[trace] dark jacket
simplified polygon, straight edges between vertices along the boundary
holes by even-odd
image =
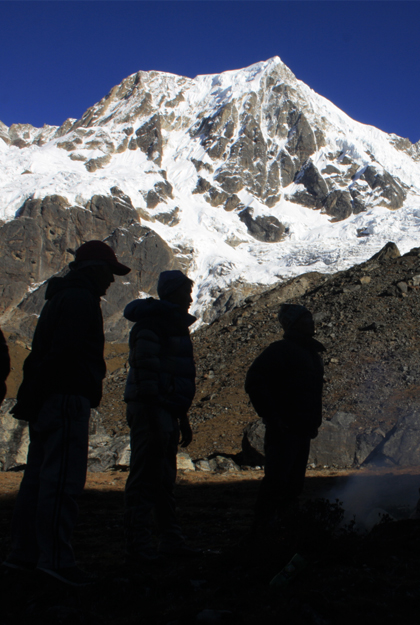
[[[307,338],[291,331],[285,334],[284,339],[273,343],[258,356],[251,366],[246,377],[245,388],[257,413],[265,423],[275,419],[280,421],[285,428],[292,433],[315,437],[322,420],[322,396],[324,367],[320,353],[325,350],[322,344],[312,338]]]
[[[7,345],[3,334],[0,329],[0,404],[1,404],[6,394],[7,389],[5,382],[10,372],[10,359]]]
[[[145,300],[135,300],[126,306],[124,316],[135,323],[130,333],[129,343],[130,349],[129,362],[130,366],[124,398],[126,402],[139,401],[163,407],[176,416],[181,417],[187,413],[195,394],[195,367],[192,344],[189,333],[189,327],[196,319],[170,302],[149,298]]]
[[[24,377],[17,396],[18,401],[13,411],[16,418],[30,420],[34,418],[45,400],[52,394],[71,394],[85,396],[90,402],[92,408],[98,406],[102,396],[102,381],[105,376],[106,368],[103,354],[104,348],[103,320],[100,305],[100,297],[93,281],[82,271],[70,271],[64,278],[55,277],[49,280],[45,296],[46,302],[39,318],[32,343],[32,351],[25,361],[23,369]]]

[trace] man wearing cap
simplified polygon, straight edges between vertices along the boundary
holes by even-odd
[[[246,377],[245,388],[257,413],[266,425],[264,444],[265,458],[265,474],[261,484],[255,510],[254,532],[258,531],[275,520],[276,514],[283,514],[302,492],[311,439],[316,438],[322,418],[323,363],[320,353],[326,350],[323,345],[313,338],[315,332],[312,314],[303,306],[292,304],[282,304],[278,317],[284,332],[283,339],[273,343],[258,356],[251,366]]]
[[[129,370],[124,398],[127,403],[127,418],[130,429],[131,452],[130,471],[125,490],[125,529],[128,562],[141,563],[158,561],[160,555],[179,556],[193,555],[194,551],[187,546],[176,517],[173,490],[176,474],[176,457],[180,432],[182,448],[188,446],[192,439],[192,433],[188,418],[188,412],[195,393],[195,367],[189,329],[196,319],[188,313],[191,302],[192,281],[179,270],[161,272],[157,288],[159,300],[152,298],[132,301],[125,309],[124,316],[130,321],[135,322],[130,334]],[[159,553],[156,548],[152,527],[152,512],[154,512],[160,538]]]
[[[11,568],[28,570],[37,568],[68,584],[79,586],[90,582],[90,576],[76,566],[70,540],[79,510],[74,498],[83,490],[86,477],[88,444],[88,428],[90,409],[98,406],[102,395],[102,383],[106,370],[104,359],[104,335],[100,299],[114,280],[114,275],[125,275],[131,270],[118,261],[112,249],[102,241],[88,241],[77,250],[68,274],[63,277],[53,277],[48,282],[45,296],[46,302],[39,318],[32,343],[32,350],[24,364],[24,376],[13,411],[16,418],[29,421],[30,442],[26,468],[16,503],[12,525],[12,551],[4,564]]]

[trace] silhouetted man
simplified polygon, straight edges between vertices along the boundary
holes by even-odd
[[[282,514],[298,496],[302,492],[311,439],[316,438],[322,418],[323,363],[320,354],[326,349],[313,338],[315,330],[312,315],[304,306],[283,303],[278,314],[279,321],[284,330],[284,338],[268,346],[251,366],[246,377],[245,390],[249,395],[254,408],[265,424],[266,430],[264,443],[265,457],[265,474],[261,484],[256,506],[254,531],[265,526],[275,519],[276,513]]]
[[[100,299],[114,280],[114,275],[126,275],[131,269],[119,263],[112,249],[102,241],[88,241],[76,251],[74,262],[70,263],[70,272],[63,278],[54,277],[49,280],[45,297],[47,301],[40,315],[33,339],[32,350],[24,364],[24,377],[18,393],[14,417],[29,421],[30,441],[26,468],[16,503],[12,526],[12,551],[4,565],[19,569],[39,569],[66,583],[73,585],[86,585],[92,578],[76,566],[70,540],[78,512],[75,498],[82,490],[86,479],[88,444],[88,426],[91,407],[97,407],[102,397],[102,383],[106,370],[104,359],[104,335]]]
[[[6,380],[10,372],[10,359],[7,344],[0,328],[0,406],[4,399],[7,391],[6,384]]]
[[[187,414],[195,393],[195,367],[189,329],[196,319],[187,312],[191,303],[192,281],[180,271],[165,271],[160,274],[157,290],[160,299],[135,300],[126,307],[124,314],[127,319],[135,323],[130,334],[130,367],[124,399],[127,403],[127,419],[130,427],[131,453],[130,472],[125,489],[125,524],[128,562],[153,562],[159,558],[152,532],[152,511],[154,511],[161,541],[159,551],[163,555],[191,555],[195,552],[186,545],[176,515],[173,491],[176,475],[176,457],[180,430],[182,447],[188,446],[192,440],[192,433]]]

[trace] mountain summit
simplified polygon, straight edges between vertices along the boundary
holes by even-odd
[[[14,309],[24,300],[19,310],[32,309],[36,287],[53,273],[60,271],[71,258],[71,251],[90,237],[105,238],[134,270],[130,283],[120,283],[119,301],[140,292],[152,293],[158,269],[177,266],[186,269],[195,282],[195,313],[208,322],[252,292],[308,270],[327,272],[343,269],[368,258],[392,238],[403,252],[417,245],[420,211],[420,145],[355,121],[295,77],[277,56],[244,69],[191,79],[161,72],[137,72],[117,85],[100,102],[89,108],[80,120],[69,119],[60,127],[35,128],[26,124],[0,125],[0,218],[5,222],[0,231],[4,321],[15,317]],[[116,306],[109,305],[114,326],[123,327]]]

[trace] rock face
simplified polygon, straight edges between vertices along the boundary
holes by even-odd
[[[264,217],[258,216],[254,219],[252,216],[250,209],[244,209],[239,215],[241,220],[246,224],[249,233],[257,240],[265,242],[276,242],[280,241],[285,231],[285,226],[279,222],[277,218],[273,216],[266,216]]]
[[[400,180],[391,176],[387,171],[379,171],[376,167],[368,166],[361,177],[366,180],[371,188],[380,200],[377,205],[384,206],[394,210],[400,208],[403,204],[407,196],[406,192],[403,188]]]
[[[178,268],[179,264],[170,248],[156,232],[140,224],[137,212],[133,207],[130,199],[114,186],[109,196],[93,196],[85,207],[71,207],[65,199],[59,196],[50,196],[40,200],[27,200],[19,211],[17,217],[0,227],[0,301],[1,310],[0,323],[6,331],[17,332],[24,337],[31,338],[36,319],[44,303],[45,281],[53,275],[65,271],[68,264],[74,258],[73,253],[85,240],[96,239],[105,240],[114,250],[122,262],[133,268],[126,278],[117,278],[103,303],[103,310],[106,323],[107,340],[124,340],[127,334],[129,324],[122,317],[122,312],[126,304],[143,292],[154,295],[158,277],[162,270]]]

